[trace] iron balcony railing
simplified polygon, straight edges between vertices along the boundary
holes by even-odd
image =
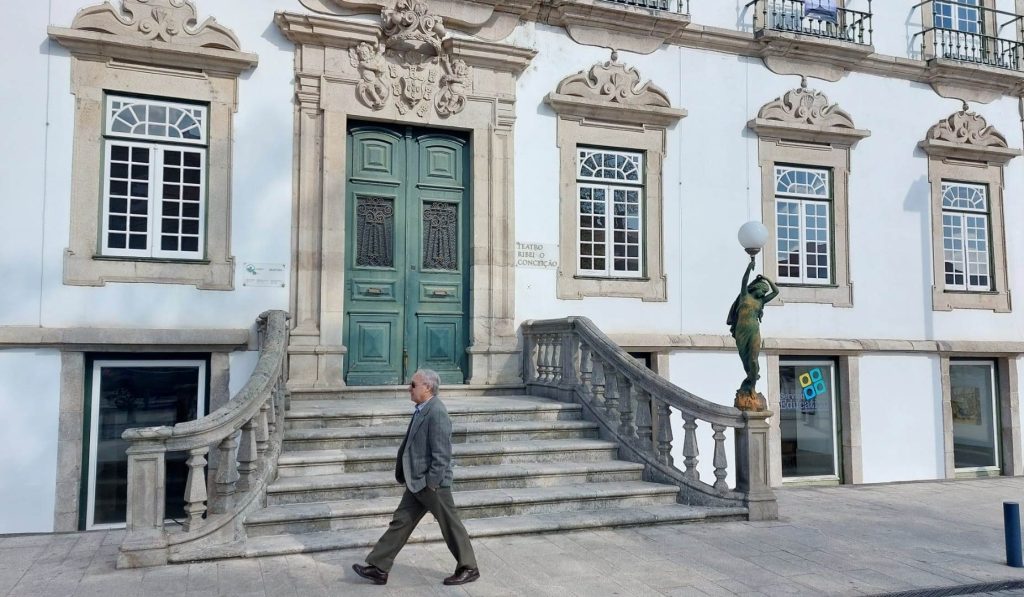
[[[689,0],[604,0],[602,1],[618,4],[674,13],[688,15],[689,13]]]
[[[913,7],[922,9],[922,21],[932,26],[923,28],[919,34],[922,40],[921,50],[923,59],[940,58],[1019,71],[1024,67],[1024,15],[988,8],[954,0],[926,0]],[[1003,37],[1012,33],[1017,39]]]
[[[873,33],[871,0],[867,0],[867,11],[860,11],[831,5],[831,9],[827,4],[802,0],[752,0],[745,7],[753,13],[753,28],[756,33],[771,30],[798,34],[871,46]]]

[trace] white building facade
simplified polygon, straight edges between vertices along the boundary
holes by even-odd
[[[714,402],[731,405],[743,372],[725,321],[748,259],[735,239],[740,224],[760,219],[770,232],[756,270],[777,282],[781,294],[764,308],[760,385],[773,415],[771,484],[891,482],[1022,473],[1019,395],[1024,317],[1012,299],[1024,293],[1022,126],[1024,3],[1019,0],[897,1],[713,0],[304,0],[119,0],[97,6],[86,0],[55,0],[20,8],[5,43],[9,114],[3,164],[8,216],[1,221],[7,292],[0,295],[0,403],[3,407],[0,533],[70,531],[123,523],[123,428],[191,420],[222,406],[246,381],[256,362],[255,319],[269,308],[290,312],[289,385],[294,391],[323,392],[346,385],[402,385],[419,366],[438,370],[446,384],[522,385],[521,322],[582,315],[673,383]]]

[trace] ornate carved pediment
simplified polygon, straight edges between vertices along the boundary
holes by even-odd
[[[617,52],[613,52],[609,61],[593,65],[587,72],[581,71],[562,80],[553,93],[548,94],[545,100],[557,113],[566,113],[615,121],[638,122],[644,124],[668,125],[686,116],[686,111],[672,108],[668,94],[662,89],[649,81],[641,85],[641,76],[635,68],[618,62]]]
[[[77,30],[92,31],[130,37],[148,41],[153,40],[207,48],[214,48],[239,51],[241,46],[234,34],[211,18],[199,23],[194,2],[190,0],[122,0],[120,10],[108,2],[81,10],[73,21],[72,28]]]
[[[748,127],[754,130],[761,136],[773,136],[818,142],[852,144],[861,138],[869,136],[869,132],[856,128],[850,115],[834,103],[829,103],[828,97],[820,91],[807,88],[806,79],[803,79],[800,87],[792,90],[766,104],[760,109],[756,118],[748,123]]]
[[[929,129],[924,140],[918,145],[930,155],[991,162],[1004,163],[1020,154],[1020,151],[1009,147],[1006,138],[977,113],[969,111],[969,107],[965,101],[962,109],[941,120]]]
[[[613,102],[629,105],[670,107],[671,103],[666,92],[649,81],[641,86],[641,77],[636,68],[617,62],[617,53],[613,52],[610,61],[593,65],[586,73],[581,71],[562,80],[556,88],[556,93],[601,102]]]
[[[256,65],[259,59],[256,55],[240,51],[239,41],[231,31],[210,17],[199,23],[193,0],[121,0],[119,9],[109,2],[85,8],[78,12],[70,28],[49,26],[48,35],[76,55],[118,59],[143,64],[158,65],[170,68],[189,68],[236,75]]]
[[[962,110],[954,113],[932,126],[925,138],[981,147],[1009,147],[1005,137],[992,126],[988,125],[986,120],[979,114],[969,111],[967,106]]]
[[[378,39],[372,43],[363,41],[349,50],[351,63],[358,71],[361,78],[355,89],[360,102],[373,110],[378,111],[393,103],[402,115],[412,111],[423,117],[431,106],[443,117],[458,113],[464,108],[471,84],[471,71],[466,62],[444,49],[444,41],[447,37],[442,18],[431,13],[426,2],[422,0],[398,0],[394,9],[381,9],[382,28]]]

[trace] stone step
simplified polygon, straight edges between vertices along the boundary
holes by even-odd
[[[486,442],[499,442],[550,439],[577,439],[598,437],[598,424],[586,421],[555,421],[468,422],[460,422],[453,424],[452,444]],[[288,429],[284,437],[284,447],[285,451],[383,447],[399,447],[409,427],[403,426],[344,427],[313,429]]]
[[[304,429],[359,426],[365,427],[386,426],[404,426],[408,424],[414,407],[406,396],[404,399],[390,398],[355,398],[343,400],[311,400],[300,402],[293,402],[286,416],[286,429]],[[478,422],[581,420],[581,405],[522,395],[492,396],[443,397],[444,402],[454,424]]]
[[[484,442],[453,445],[453,456],[457,466],[490,465],[535,462],[589,462],[616,459],[618,443],[591,439],[568,439],[564,440],[538,440],[519,442]],[[278,460],[278,478],[315,475],[326,475],[353,472],[390,471],[394,469],[397,452],[397,447],[380,447],[376,448],[363,448],[284,452]]]
[[[610,461],[577,463],[573,462],[529,463],[485,466],[457,467],[454,472],[453,490],[457,492],[485,489],[502,489],[552,486],[585,483],[640,481],[644,465],[622,461]],[[387,471],[281,478],[268,487],[267,504],[272,505],[402,496],[405,487],[396,482],[393,471]]]
[[[338,401],[366,398],[380,399],[399,398],[409,400],[409,384],[385,386],[340,386],[333,388],[290,388],[291,401],[323,400]],[[512,384],[498,385],[443,385],[440,393],[446,401],[450,397],[483,396],[504,396],[524,393],[524,386]]]
[[[668,505],[588,511],[558,512],[531,515],[470,519],[464,522],[470,536],[476,538],[561,532],[590,529],[738,520],[746,520],[747,508],[716,508],[674,504]],[[333,550],[369,548],[374,545],[384,530],[379,528],[310,533],[302,535],[272,535],[252,538],[229,545],[193,549],[179,553],[172,553],[170,559],[174,563],[244,557],[249,558],[319,552]],[[440,529],[431,517],[427,515],[409,538],[409,543],[437,542],[442,540]]]
[[[471,519],[551,513],[560,513],[610,508],[621,509],[671,504],[675,503],[678,487],[639,481],[608,483],[589,483],[518,489],[495,489],[454,492],[453,498],[463,520]],[[247,536],[252,537],[289,533],[294,534],[346,529],[371,528],[383,532],[399,502],[398,497],[269,506],[249,515],[245,522]]]

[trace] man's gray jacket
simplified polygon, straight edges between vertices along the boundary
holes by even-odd
[[[399,483],[404,483],[411,492],[416,493],[426,488],[450,487],[453,475],[452,445],[451,441],[452,427],[451,420],[445,406],[438,397],[434,396],[422,405],[419,413],[414,415],[398,453],[396,464],[396,478]]]

